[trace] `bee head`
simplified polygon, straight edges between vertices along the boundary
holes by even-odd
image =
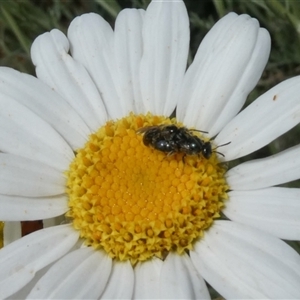
[[[209,159],[210,158],[212,154],[212,150],[211,143],[209,142],[204,142],[203,146],[202,147],[202,155],[207,159]]]

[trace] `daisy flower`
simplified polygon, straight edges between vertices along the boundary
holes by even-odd
[[[9,244],[0,250],[0,298],[59,299],[166,299],[210,299],[207,283],[225,298],[267,298],[300,299],[300,256],[282,240],[299,240],[300,190],[275,186],[300,178],[300,148],[296,146],[270,157],[246,162],[227,170],[226,163],[256,151],[300,122],[299,76],[278,84],[239,113],[248,95],[257,83],[267,62],[270,50],[270,38],[268,32],[249,16],[230,13],[219,21],[204,38],[192,63],[186,71],[189,42],[189,20],[183,1],[152,1],[147,10],[125,9],[117,17],[114,30],[98,15],[91,13],[75,18],[68,29],[67,36],[55,29],[38,37],[32,45],[31,54],[38,78],[7,68],[0,68],[0,220],[15,222],[23,220],[50,219],[65,215],[65,221],[32,233]],[[176,118],[170,117],[176,107]],[[160,151],[163,145],[172,149]],[[229,219],[219,220],[223,214]]]

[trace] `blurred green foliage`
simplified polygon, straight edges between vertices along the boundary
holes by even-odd
[[[296,75],[300,72],[299,64],[300,60],[300,1],[290,0],[251,0],[247,1],[219,0],[205,1],[185,0],[186,5],[189,13],[191,25],[191,59],[194,55],[199,44],[204,36],[217,20],[229,12],[246,13],[258,19],[261,25],[270,31],[272,38],[272,53],[266,72],[259,86],[264,90],[264,86],[269,87],[288,77]],[[82,0],[73,1],[67,0],[0,0],[0,65],[13,67],[20,70],[33,73],[30,61],[30,47],[33,40],[39,35],[56,27],[66,33],[69,24],[75,16],[89,12],[95,12],[100,14],[113,26],[115,18],[120,10],[127,7],[146,8],[151,0],[92,0],[88,1]]]

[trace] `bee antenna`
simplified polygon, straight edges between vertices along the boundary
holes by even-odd
[[[226,143],[225,143],[221,145],[219,145],[213,150],[217,150],[216,149],[227,145],[231,143],[231,141]],[[217,151],[216,153],[218,153]]]
[[[195,131],[203,133],[208,134],[208,133],[209,132],[200,130],[194,129],[189,129],[189,131]]]
[[[226,156],[222,153],[217,151],[216,152],[214,148],[213,152],[214,152],[224,157]]]
[[[231,143],[231,141],[224,144],[220,145],[219,145],[215,148],[213,149],[213,153],[214,152],[224,157],[226,156],[222,153],[217,151],[216,150],[216,149],[227,145]]]

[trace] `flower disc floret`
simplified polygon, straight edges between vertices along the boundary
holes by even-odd
[[[130,260],[133,264],[139,261],[143,261],[155,256],[162,258],[170,251],[176,251],[181,254],[185,251],[192,249],[193,242],[203,235],[203,231],[211,225],[214,219],[218,217],[228,190],[224,177],[225,169],[218,161],[214,152],[209,161],[200,155],[188,156],[183,157],[182,152],[169,155],[144,145],[142,140],[143,136],[136,132],[139,128],[164,124],[174,124],[180,126],[174,119],[150,115],[131,115],[115,122],[109,121],[95,133],[90,136],[89,140],[83,148],[78,150],[75,158],[67,172],[67,192],[70,198],[69,205],[70,209],[67,216],[73,219],[73,226],[79,231],[86,244],[95,248],[103,249],[113,258],[120,260]]]

